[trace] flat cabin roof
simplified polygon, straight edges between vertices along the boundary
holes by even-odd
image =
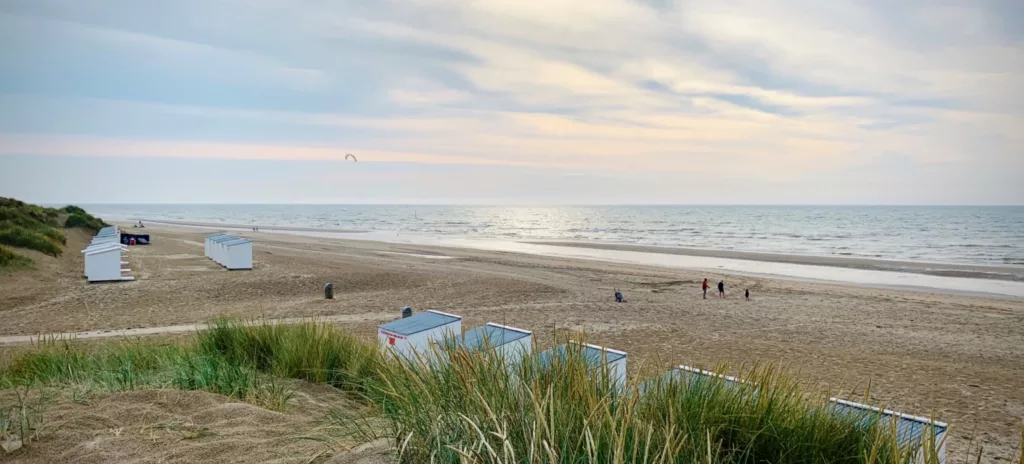
[[[462,320],[461,316],[458,316],[433,310],[430,310],[413,315],[407,318],[399,319],[379,326],[379,328],[387,331],[406,336],[433,329]]]
[[[108,226],[101,228],[98,232],[98,233],[111,232],[116,232],[116,227],[112,226]]]
[[[124,249],[125,247],[121,242],[117,241],[109,241],[105,242],[98,242],[87,245],[85,249],[100,248],[116,247]]]
[[[219,234],[214,234],[206,236],[206,239],[211,239],[219,237],[230,236],[230,234],[218,233]]]
[[[524,330],[492,323],[472,329],[461,336],[457,338],[458,345],[470,350],[483,349],[486,347],[495,347],[504,345],[531,336],[532,332]]]
[[[117,231],[100,231],[94,236],[97,237],[112,237],[117,235]]]
[[[105,248],[90,249],[82,250],[86,255],[90,255],[101,254],[111,252],[116,252],[121,253],[121,249],[113,247],[103,247]]]
[[[598,367],[605,363],[610,364],[626,357],[625,352],[589,344],[576,344],[579,348],[581,356],[586,363],[593,367]],[[539,360],[542,365],[550,365],[556,358],[564,361],[567,356],[568,345],[564,344],[542,352],[539,356]]]
[[[861,418],[863,424],[877,420],[879,424],[886,427],[890,426],[890,421],[895,421],[897,439],[900,444],[923,444],[923,436],[931,426],[935,435],[945,432],[948,426],[947,424],[922,417],[910,415],[835,398],[831,398],[833,408],[839,415],[848,415]],[[940,437],[935,437],[937,441]]]
[[[251,243],[251,240],[244,238],[236,238],[235,240],[227,241],[228,242],[223,242],[224,245],[229,246],[233,246],[247,243]]]
[[[211,238],[211,242],[220,243],[236,239],[239,238],[232,235],[224,235],[217,237]]]

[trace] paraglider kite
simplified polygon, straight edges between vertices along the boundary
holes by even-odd
[[[350,158],[355,162],[358,162],[357,158],[354,155],[350,154],[346,154],[345,157],[346,160]]]

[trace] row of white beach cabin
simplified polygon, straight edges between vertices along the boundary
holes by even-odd
[[[432,352],[430,345],[454,341],[459,347],[469,350],[494,350],[509,363],[516,363],[531,354],[533,342],[530,331],[493,323],[462,333],[462,316],[434,310],[424,312],[380,325],[378,331],[379,342],[384,349],[407,359],[429,360]],[[940,464],[945,464],[947,424],[922,417],[914,416],[831,397],[830,404],[835,414],[850,415],[866,423],[875,423],[883,427],[894,427],[899,444],[917,449],[917,462],[923,462],[926,453],[934,451]],[[541,366],[548,366],[566,359],[569,353],[578,353],[591,369],[606,369],[611,382],[622,392],[626,384],[627,352],[584,343],[571,342],[540,353],[538,357]],[[639,385],[639,394],[663,381],[679,382],[690,387],[701,381],[721,381],[726,388],[739,388],[747,383],[742,379],[681,365],[668,372],[663,378],[650,380]]]
[[[123,260],[123,256],[128,250],[121,242],[120,232],[112,225],[101,229],[93,238],[91,243],[82,252],[84,256],[84,273],[88,282],[123,281],[130,281],[135,279],[130,274],[131,270],[125,267],[128,263]]]
[[[850,417],[866,425],[874,424],[887,430],[893,430],[900,445],[916,451],[916,463],[935,462],[925,456],[933,451],[939,464],[945,464],[947,460],[946,439],[948,424],[923,417],[915,416],[832,397],[828,406],[835,414]],[[688,366],[680,365],[670,371],[661,379],[656,379],[640,384],[639,389],[641,393],[650,388],[656,388],[657,382],[677,382],[691,389],[707,382],[720,382],[723,388],[741,388],[747,383],[742,379]]]
[[[396,355],[408,359],[432,360],[434,352],[430,349],[431,344],[454,342],[456,346],[471,352],[489,350],[511,365],[519,362],[532,354],[533,339],[531,331],[490,322],[482,326],[462,333],[462,316],[434,310],[427,311],[380,325],[378,329],[378,338],[382,347]],[[562,345],[540,353],[538,357],[541,366],[549,366],[557,362],[564,362],[569,353],[578,353],[591,369],[601,369],[607,366],[607,372],[613,384],[620,390],[625,387],[627,354],[621,351],[590,344],[572,342],[572,345]]]
[[[230,270],[251,270],[253,261],[252,258],[252,242],[248,239],[228,234],[215,234],[206,237],[205,244],[205,256]]]

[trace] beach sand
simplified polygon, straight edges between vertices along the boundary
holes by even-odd
[[[0,276],[0,336],[172,326],[200,323],[219,315],[253,318],[329,317],[337,324],[370,339],[382,318],[398,317],[401,307],[411,306],[417,311],[434,308],[463,315],[466,329],[491,321],[533,330],[540,350],[568,331],[587,332],[589,341],[629,352],[631,372],[657,373],[677,364],[712,366],[723,362],[736,366],[757,361],[780,363],[797,372],[811,386],[846,395],[855,386],[861,391],[871,382],[871,403],[951,423],[950,451],[957,462],[973,434],[973,447],[984,446],[985,462],[1004,462],[1016,456],[1024,412],[1024,305],[1022,300],[820,283],[498,252],[309,237],[246,231],[237,233],[254,239],[254,270],[229,272],[203,256],[204,230],[151,224],[144,231],[152,235],[153,245],[132,247],[127,257],[137,282],[89,285],[83,280],[80,250],[89,238],[83,234],[70,233],[66,256],[58,260],[37,257],[38,269]],[[729,298],[701,300],[699,281],[726,282]],[[334,283],[336,300],[323,300],[323,284]],[[613,287],[623,290],[629,303],[614,304]],[[740,295],[749,288],[753,297],[748,302]]]

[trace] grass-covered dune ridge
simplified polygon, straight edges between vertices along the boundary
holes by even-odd
[[[377,411],[372,420],[341,415],[335,419],[366,439],[391,437],[405,462],[511,462],[794,463],[799,462],[912,463],[914,450],[899,447],[892,430],[835,415],[829,410],[826,396],[806,393],[792,377],[767,365],[743,371],[747,383],[740,387],[712,377],[686,382],[671,378],[657,378],[641,387],[637,379],[620,392],[603,371],[588,368],[580,353],[570,349],[566,358],[544,366],[531,357],[511,368],[488,352],[468,352],[447,345],[429,357],[447,362],[398,361],[381,353],[375,342],[365,342],[326,323],[313,322],[291,325],[243,324],[220,320],[188,341],[172,343],[121,341],[90,350],[65,342],[47,342],[14,356],[0,371],[0,388],[91,386],[104,391],[155,387],[206,390],[262,404],[286,407],[288,394],[274,379],[291,378],[322,383],[350,392]],[[937,456],[928,456],[922,462],[937,462]]]
[[[31,259],[14,253],[10,248],[23,248],[37,251],[56,257],[62,254],[66,239],[63,228],[82,228],[93,234],[106,225],[103,221],[90,215],[80,207],[68,205],[62,208],[51,208],[28,204],[14,199],[0,197],[0,267],[23,267],[32,265]]]

